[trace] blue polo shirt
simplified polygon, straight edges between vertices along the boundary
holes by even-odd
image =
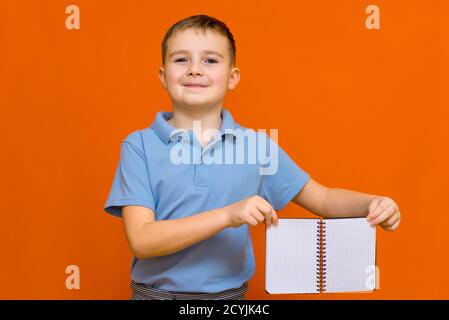
[[[177,219],[214,209],[224,207],[254,195],[258,195],[266,199],[276,210],[280,210],[299,192],[309,179],[309,174],[299,167],[267,134],[243,127],[237,124],[228,110],[221,109],[222,124],[219,133],[205,146],[201,146],[193,131],[173,128],[167,121],[173,116],[172,112],[158,112],[154,121],[150,127],[130,133],[122,142],[120,157],[109,196],[104,207],[105,211],[120,218],[122,207],[128,205],[139,205],[154,210],[156,220]],[[237,228],[229,227],[209,238],[182,250],[169,255],[145,259],[138,259],[134,256],[131,266],[131,279],[155,288],[164,290],[188,292],[216,292],[239,287],[254,275],[255,265],[252,241],[248,226],[245,224]],[[269,168],[267,160],[272,154],[277,154],[277,171],[269,170],[262,174],[262,168]],[[266,157],[255,156],[250,142],[252,135],[265,144],[257,144],[257,155],[265,153]],[[246,136],[239,136],[238,132],[245,132]]]

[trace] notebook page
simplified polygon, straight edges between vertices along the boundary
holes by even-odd
[[[325,235],[326,249],[326,292],[333,292],[370,291],[374,290],[375,285],[376,245],[376,227],[370,226],[366,218],[344,218],[342,219],[325,219],[326,237]]]
[[[317,293],[317,232],[319,219],[279,219],[279,226],[266,229],[266,257],[265,288],[268,293]]]

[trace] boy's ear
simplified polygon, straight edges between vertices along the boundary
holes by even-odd
[[[237,86],[239,82],[240,78],[240,71],[238,68],[234,68],[231,70],[230,77],[228,83],[228,89],[231,90],[235,89]]]
[[[163,67],[160,67],[158,71],[158,75],[161,83],[164,88],[166,89],[166,82],[165,75],[165,71]]]

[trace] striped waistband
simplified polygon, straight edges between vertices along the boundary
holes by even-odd
[[[243,300],[248,289],[248,282],[245,282],[242,286],[238,288],[234,288],[219,292],[215,293],[182,292],[168,291],[154,288],[147,286],[143,284],[137,283],[132,280],[131,281],[132,296],[131,300],[220,300],[224,299],[235,300]]]

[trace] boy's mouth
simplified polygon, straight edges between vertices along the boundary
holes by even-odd
[[[186,84],[183,85],[190,88],[203,88],[207,87],[207,85],[194,83],[188,83]]]

